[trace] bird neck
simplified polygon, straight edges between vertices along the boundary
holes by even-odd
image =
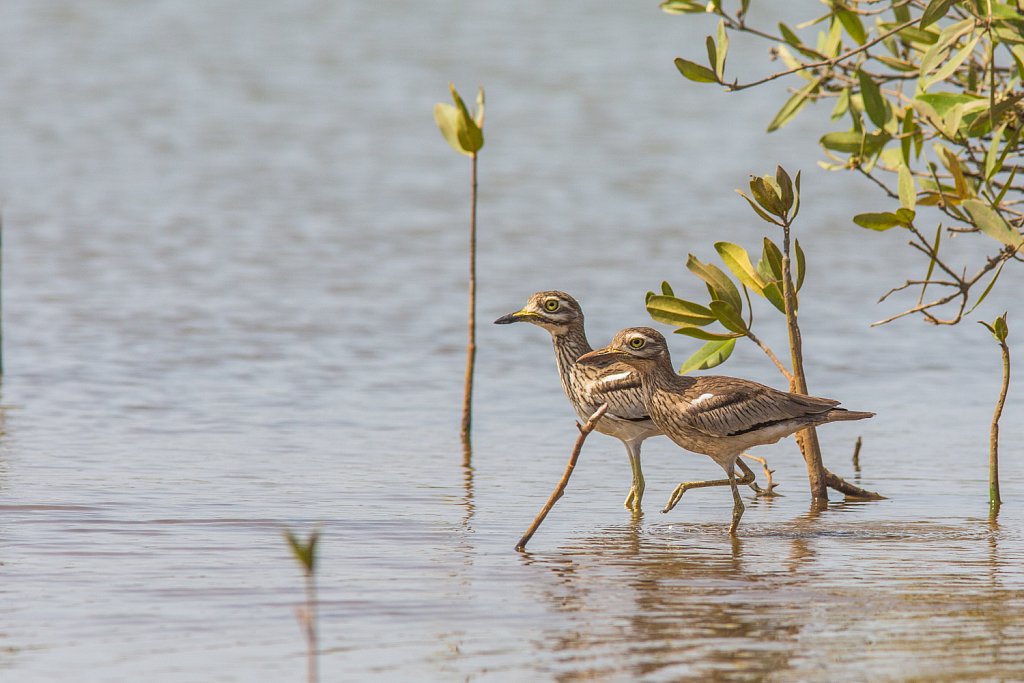
[[[593,350],[588,341],[582,324],[570,326],[565,333],[551,334],[556,357],[560,372],[574,365],[579,357]]]
[[[643,389],[645,394],[648,398],[658,393],[663,392],[679,393],[686,390],[695,382],[694,378],[676,373],[669,357],[664,357],[656,360],[640,370]]]

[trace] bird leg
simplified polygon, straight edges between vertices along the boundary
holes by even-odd
[[[639,452],[637,452],[627,443],[627,450],[633,477],[631,489],[627,497],[624,502],[625,507],[634,512],[640,512],[645,486],[645,482],[642,471]]]
[[[662,509],[662,513],[667,513],[675,507],[685,492],[690,489],[720,486],[734,486],[737,484],[750,485],[754,480],[754,475],[752,471],[742,463],[740,467],[743,472],[743,476],[737,480],[733,472],[732,479],[685,482],[678,485],[672,494],[666,506]]]
[[[739,493],[734,469],[730,466],[729,471],[729,481],[733,495],[734,503],[732,522],[729,528],[730,535],[735,536],[738,525],[745,509]]]
[[[741,456],[755,461],[761,464],[766,477],[766,482],[767,488],[762,489],[755,483],[748,484],[755,493],[757,497],[774,497],[781,494],[775,494],[774,489],[779,485],[772,482],[774,470],[769,469],[765,458],[743,453]],[[750,471],[741,460],[737,460],[737,464],[745,474]]]

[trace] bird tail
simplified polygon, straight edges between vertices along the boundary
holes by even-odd
[[[866,419],[876,416],[874,412],[852,411],[842,408],[834,408],[825,413],[829,421],[848,421]]]

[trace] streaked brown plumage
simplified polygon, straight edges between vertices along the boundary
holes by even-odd
[[[592,350],[585,333],[583,312],[574,297],[560,291],[544,291],[533,294],[522,309],[495,320],[497,324],[528,322],[543,328],[551,334],[558,372],[564,392],[581,420],[589,418],[602,403],[609,403],[608,411],[596,427],[596,431],[615,437],[625,444],[633,475],[632,487],[625,501],[626,507],[636,511],[640,510],[645,485],[640,460],[641,443],[647,438],[661,433],[644,409],[638,375],[627,365],[615,362],[599,365],[579,365],[576,359]]]
[[[734,469],[736,460],[743,451],[758,445],[770,444],[805,428],[842,420],[857,420],[872,417],[874,413],[849,411],[838,407],[838,401],[780,391],[753,381],[721,376],[692,377],[679,375],[674,371],[665,338],[653,328],[638,327],[621,330],[609,346],[578,358],[580,364],[601,364],[614,361],[626,364],[639,373],[644,404],[652,419],[664,434],[686,450],[707,455],[725,469],[728,479],[699,483],[703,485],[731,485],[734,499],[733,521],[729,531],[734,534],[744,509],[739,496]],[[672,508],[686,489],[685,483],[676,490],[665,511]]]

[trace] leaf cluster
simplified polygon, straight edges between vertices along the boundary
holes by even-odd
[[[936,268],[950,276],[942,280],[907,280],[922,289],[918,305],[893,318],[917,312],[933,323],[954,324],[963,318],[972,287],[994,271],[992,283],[1007,260],[1020,261],[1024,238],[1024,186],[1016,177],[1024,162],[1021,133],[1024,128],[1024,16],[1015,0],[828,0],[826,13],[796,25],[750,26],[745,20],[751,2],[740,2],[731,14],[723,1],[666,0],[661,7],[671,14],[711,14],[719,17],[716,35],[707,39],[708,66],[679,57],[675,64],[690,81],[717,83],[732,91],[759,86],[790,76],[802,80],[768,125],[769,132],[789,124],[809,103],[832,102],[832,121],[847,124],[820,137],[819,142],[826,158],[820,165],[829,170],[853,170],[874,182],[895,205],[856,215],[854,223],[878,232],[899,226],[910,232],[911,246],[929,258],[929,274]],[[927,239],[914,224],[922,205],[946,214],[946,231],[975,233],[992,239],[993,253],[972,276],[949,267],[939,238]],[[726,58],[732,31],[744,33],[774,42],[772,51],[787,68],[743,85],[725,74]],[[931,311],[952,302],[960,306],[953,316],[942,320]],[[948,288],[949,293],[924,303],[928,285]],[[819,27],[813,40],[805,34],[811,27]]]
[[[295,558],[302,568],[307,577],[314,575],[316,567],[316,552],[317,546],[321,533],[319,529],[313,530],[305,541],[301,539],[289,529],[285,529],[284,534],[285,538]]]
[[[1007,318],[1007,314],[1005,311],[1001,316],[997,317],[992,324],[984,321],[977,321],[986,328],[1001,345],[1005,345],[1008,335]]]
[[[647,292],[646,308],[654,320],[675,327],[675,332],[708,342],[683,363],[679,372],[683,373],[696,369],[710,369],[726,361],[731,354],[738,338],[747,337],[757,340],[752,331],[753,315],[749,293],[753,292],[767,301],[785,316],[783,250],[768,237],[764,237],[760,257],[755,267],[747,250],[736,244],[724,241],[715,242],[714,247],[728,273],[712,263],[706,263],[690,253],[685,267],[704,284],[710,298],[706,305],[677,297],[668,282],[662,282],[661,293]],[[799,172],[794,183],[780,166],[775,175],[753,176],[750,181],[750,196],[740,191],[757,215],[767,222],[779,226],[788,226],[799,210]],[[794,243],[796,256],[796,292],[802,287],[806,268],[804,253],[797,239]],[[705,329],[717,322],[725,331]]]
[[[483,129],[484,125],[484,93],[483,88],[479,88],[476,103],[476,111],[472,115],[452,83],[448,85],[455,105],[443,103],[436,103],[434,111],[435,120],[442,134],[451,147],[456,151],[471,157],[476,155],[484,145]]]

